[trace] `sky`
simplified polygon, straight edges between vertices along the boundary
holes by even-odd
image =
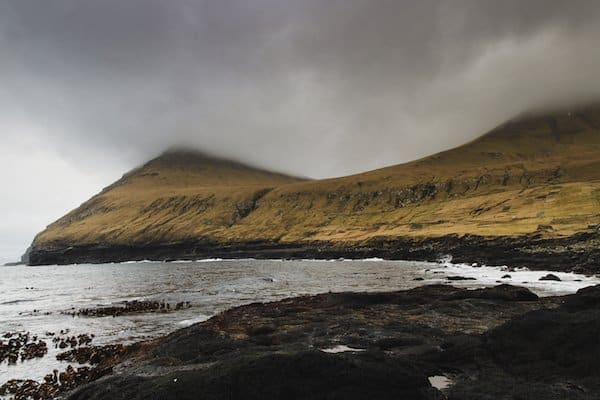
[[[600,2],[576,0],[419,0],[126,0],[7,0],[0,2],[0,227],[0,263],[18,258],[38,231],[131,169],[171,147],[190,147],[274,170],[316,178],[339,176],[404,162],[464,143],[523,111],[599,99],[598,73],[600,65]]]

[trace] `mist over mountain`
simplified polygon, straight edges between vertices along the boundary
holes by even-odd
[[[3,54],[1,104],[3,109],[2,128],[7,145],[24,134],[77,165],[99,167],[106,158],[134,165],[173,145],[187,145],[270,168],[317,178],[343,175],[414,159],[461,143],[526,109],[600,96],[596,75],[600,54],[596,44],[600,6],[594,1],[516,1],[498,2],[464,0],[450,4],[437,1],[308,1],[295,4],[271,0],[214,2],[194,1],[101,1],[88,4],[63,0],[56,2],[7,2],[0,7],[0,48]]]
[[[597,81],[600,52],[598,46],[600,5],[594,1],[481,1],[463,0],[450,3],[438,1],[306,1],[293,3],[270,0],[213,2],[209,1],[105,0],[86,3],[70,0],[43,2],[27,0],[0,4],[0,75],[1,136],[0,177],[9,189],[0,201],[4,225],[0,230],[0,241],[10,249],[22,247],[35,232],[129,170],[173,146],[189,147],[283,173],[319,178],[341,176],[412,160],[465,143],[524,110],[576,104],[600,97]],[[46,198],[44,204],[24,199]]]

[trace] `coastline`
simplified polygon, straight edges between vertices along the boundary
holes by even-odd
[[[55,368],[62,372],[69,363],[58,359],[54,333],[70,330],[69,336],[94,335],[94,346],[128,344],[161,337],[232,308],[255,302],[273,302],[292,296],[347,292],[385,292],[409,289],[424,285],[443,284],[469,289],[496,286],[499,282],[526,287],[540,297],[574,294],[580,288],[600,284],[600,277],[588,277],[572,273],[552,272],[559,280],[540,280],[550,272],[504,267],[473,266],[445,261],[430,263],[373,259],[353,260],[233,260],[222,259],[165,263],[152,261],[127,263],[58,265],[26,268],[19,267],[7,268],[1,286],[4,293],[2,312],[3,329],[0,333],[27,334],[51,344],[45,357],[12,365],[0,365],[0,384],[15,379],[31,379],[39,382]],[[47,276],[55,276],[58,283],[48,286]]]
[[[598,374],[597,342],[586,342],[593,336],[600,317],[600,285],[583,289],[574,295],[540,298],[526,289],[507,285],[475,290],[466,290],[448,286],[432,285],[404,291],[375,293],[333,293],[292,298],[270,303],[255,303],[233,308],[202,322],[180,330],[146,345],[144,354],[124,355],[107,376],[76,388],[67,399],[140,399],[144,398],[179,399],[193,398],[200,392],[210,399],[238,398],[263,399],[290,398],[405,398],[429,400],[481,398],[483,392],[495,398],[511,395],[516,398],[546,399],[551,398],[592,399],[600,394]],[[578,330],[569,329],[576,323]]]
[[[367,241],[355,243],[345,243],[315,241],[293,242],[253,241],[224,243],[206,240],[194,240],[172,243],[154,243],[130,245],[95,244],[89,245],[55,244],[50,247],[32,247],[26,255],[26,264],[33,265],[124,262],[149,260],[156,261],[193,260],[213,258],[236,259],[250,258],[257,259],[358,259],[379,258],[387,260],[424,261],[437,261],[449,255],[455,263],[480,264],[499,266],[524,267],[536,270],[547,270],[593,274],[600,272],[600,232],[583,232],[568,237],[548,238],[538,234],[510,237],[505,236],[487,237],[472,235],[452,235],[430,238],[374,238]]]
[[[587,287],[569,295],[541,297],[527,288],[505,284],[477,289],[437,284],[431,284],[404,290],[365,292],[333,292],[293,297],[267,302],[260,301],[226,309],[205,320],[147,341],[104,345],[85,344],[67,349],[60,357],[74,364],[55,378],[49,373],[41,383],[28,380],[8,382],[0,391],[18,400],[37,395],[44,400],[59,394],[68,399],[192,399],[200,393],[209,399],[349,398],[404,398],[430,400],[479,400],[484,393],[494,398],[506,397],[538,399],[566,398],[578,400],[596,399],[600,394],[597,332],[600,322],[600,285]],[[97,318],[107,314],[103,310],[86,314],[86,318]]]

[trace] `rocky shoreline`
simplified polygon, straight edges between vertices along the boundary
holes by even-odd
[[[111,374],[78,388],[69,395],[68,399],[189,399],[201,397],[208,399],[387,399],[391,398],[468,400],[495,399],[597,399],[600,395],[600,286],[586,288],[571,296],[539,298],[527,289],[505,285],[484,289],[468,290],[434,284],[406,291],[379,293],[341,293],[299,297],[271,303],[256,303],[231,309],[206,321],[178,331],[147,346],[143,356],[135,358],[123,357]]]
[[[16,399],[50,399],[59,396],[72,400],[87,399],[191,399],[200,397],[208,399],[386,399],[397,398],[433,400],[526,399],[598,399],[600,395],[600,285],[586,288],[568,296],[540,297],[525,288],[507,285],[471,290],[444,285],[428,285],[405,291],[328,293],[286,299],[268,303],[254,303],[230,309],[211,318],[158,339],[126,346],[120,344],[92,346],[93,334],[57,336],[52,342],[64,350],[56,358],[82,366],[49,373],[41,383],[31,380],[12,380],[0,386],[0,394]],[[6,339],[16,337],[21,345],[32,340],[25,335],[7,334]]]
[[[600,232],[590,231],[567,237],[547,238],[540,234],[511,237],[487,237],[472,235],[450,235],[433,238],[375,238],[361,243],[345,243],[309,241],[293,243],[262,241],[223,243],[206,240],[159,244],[119,245],[98,244],[77,246],[66,243],[44,248],[32,247],[25,256],[24,262],[30,265],[119,262],[148,260],[163,261],[215,258],[296,259],[334,259],[338,258],[355,259],[375,257],[392,260],[436,261],[450,254],[454,262],[496,265],[592,274],[600,272]]]

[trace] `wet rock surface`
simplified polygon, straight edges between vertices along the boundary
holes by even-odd
[[[70,364],[62,373],[55,369],[52,373],[47,375],[42,383],[32,380],[25,380],[13,379],[0,386],[0,396],[10,396],[9,399],[20,400],[27,400],[32,399],[37,400],[52,399],[63,393],[92,380],[102,376],[98,370],[85,366],[74,369]]]
[[[136,344],[127,346],[120,344],[115,345],[91,346],[94,336],[93,334],[83,334],[68,336],[70,330],[66,329],[59,332],[46,332],[45,337],[51,337],[51,341],[57,349],[71,349],[55,355],[57,360],[75,363],[81,365],[76,367],[69,365],[62,371],[55,369],[47,374],[42,381],[38,381],[30,379],[12,379],[0,384],[0,397],[16,400],[37,400],[52,399],[86,383],[90,382],[112,372],[112,368],[121,361],[124,356],[129,356],[140,350],[144,345]],[[9,367],[20,359],[21,362],[29,359],[45,357],[49,351],[46,342],[28,332],[15,332],[2,335],[3,339],[8,339],[7,344],[0,343],[0,350],[4,356],[7,352]]]
[[[48,351],[47,343],[37,336],[28,333],[16,332],[4,333],[0,339],[0,363],[5,361],[9,364],[15,364],[18,360],[22,361],[31,359],[44,357]]]
[[[548,274],[538,279],[541,281],[561,281],[561,279],[557,276],[553,274]]]
[[[108,306],[103,306],[90,308],[74,309],[63,312],[63,314],[81,317],[100,317],[111,316],[115,317],[125,315],[148,313],[163,313],[180,310],[191,307],[190,301],[183,301],[172,304],[163,300],[164,301],[148,300],[134,300],[132,301],[126,301],[121,304],[117,304]]]
[[[450,281],[455,281],[472,280],[476,280],[476,278],[472,277],[454,276],[447,276],[446,279]]]
[[[73,391],[69,399],[185,399],[189,398],[224,399],[365,399],[577,399],[599,399],[600,393],[600,286],[583,289],[571,296],[540,298],[526,289],[507,285],[475,290],[460,289],[442,285],[432,285],[405,291],[381,293],[342,293],[300,297],[272,303],[257,303],[231,309],[204,322],[175,332],[151,345],[144,357],[122,363],[113,373]],[[432,386],[429,377],[449,378],[449,386],[439,389]]]
[[[98,365],[110,359],[117,359],[131,352],[135,346],[127,346],[120,344],[115,345],[91,346],[82,347],[64,352],[57,355],[57,360],[76,362],[80,364],[84,364],[88,363],[94,365]]]
[[[94,334],[82,334],[70,336],[68,335],[69,331],[67,328],[67,330],[61,331],[59,335],[57,335],[53,332],[49,332],[45,335],[52,336],[52,342],[55,348],[63,349],[68,348],[75,348],[79,346],[86,346],[91,344],[95,336]]]

